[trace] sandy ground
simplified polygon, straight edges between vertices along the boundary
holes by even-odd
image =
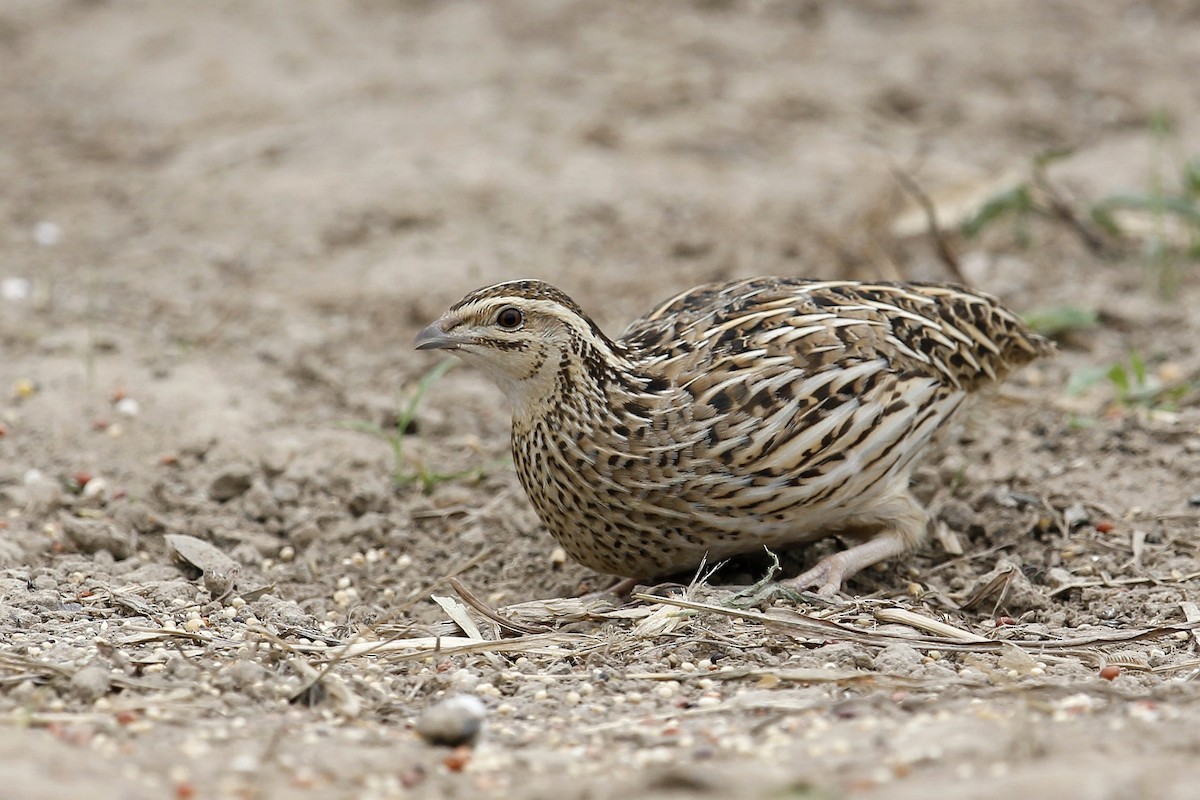
[[[386,439],[354,428],[396,425],[396,408],[437,359],[411,350],[412,334],[469,289],[510,277],[542,277],[565,288],[611,332],[664,297],[708,279],[761,274],[949,279],[906,204],[893,169],[910,173],[947,217],[1028,178],[1038,155],[1069,149],[1048,175],[1078,215],[1111,194],[1174,191],[1183,159],[1200,152],[1200,14],[1191,2],[699,0],[631,4],[357,0],[342,4],[9,0],[0,7],[0,527],[0,774],[9,798],[524,797],[1194,797],[1200,774],[1197,638],[1183,624],[1200,616],[1200,404],[1200,280],[1175,231],[1160,216],[1100,253],[1060,219],[1034,214],[994,221],[978,238],[950,237],[967,279],[1024,312],[1064,305],[1098,314],[1098,325],[1060,336],[1061,356],[1027,370],[961,420],[918,474],[918,490],[938,514],[937,534],[919,553],[854,580],[849,604],[730,612],[721,602],[755,567],[734,568],[708,586],[659,590],[709,607],[528,603],[603,587],[607,579],[562,561],[525,500],[507,458],[507,406],[497,389],[462,367],[431,386],[405,439],[402,472],[483,473],[393,488],[393,453]],[[487,708],[486,728],[473,750],[428,746],[413,724],[442,697],[473,693]],[[1177,391],[1139,404],[1108,380],[1069,394],[1071,377],[1130,358]],[[464,610],[450,575],[479,603],[520,620],[516,631]],[[1150,120],[1164,112],[1174,128],[1157,136]],[[1179,273],[1168,298],[1153,287]],[[1168,267],[1145,254],[1167,246]],[[793,558],[808,564],[833,543]]]

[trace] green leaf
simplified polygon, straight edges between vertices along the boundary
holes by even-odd
[[[1102,200],[1093,210],[1093,220],[1098,210],[1102,210],[1111,218],[1111,211],[1122,209],[1144,211],[1154,213],[1168,213],[1173,214],[1190,223],[1200,223],[1200,207],[1188,199],[1155,195],[1115,195]]]
[[[1185,197],[1194,200],[1200,199],[1200,158],[1193,158],[1186,163],[1182,170],[1182,186]]]
[[[1073,373],[1068,381],[1065,391],[1070,396],[1078,396],[1085,393],[1106,379],[1112,367],[1100,365],[1093,365],[1080,368]]]
[[[1110,383],[1116,388],[1119,399],[1123,399],[1129,394],[1130,386],[1129,375],[1124,364],[1117,363],[1110,366],[1105,374]]]
[[[1119,237],[1124,235],[1112,212],[1112,209],[1102,203],[1093,206],[1090,212],[1090,217],[1093,223],[1112,236]]]
[[[972,218],[962,224],[962,233],[969,238],[975,237],[989,225],[1007,215],[1028,213],[1032,208],[1032,202],[1028,187],[1023,183],[1001,192],[988,199],[978,213]]]
[[[1129,362],[1137,387],[1145,387],[1147,384],[1147,373],[1144,361],[1138,352],[1134,351],[1130,353]]]
[[[1032,310],[1023,315],[1025,322],[1038,333],[1047,336],[1053,336],[1066,332],[1093,328],[1098,325],[1099,315],[1096,310],[1069,306],[1054,306]]]
[[[1158,109],[1152,113],[1149,122],[1149,126],[1152,134],[1159,139],[1164,138],[1172,134],[1175,129],[1175,124],[1174,119],[1170,113],[1164,109]]]
[[[1034,157],[1033,162],[1035,169],[1042,169],[1054,163],[1062,160],[1074,154],[1076,151],[1074,147],[1059,147],[1047,150],[1040,153]]]

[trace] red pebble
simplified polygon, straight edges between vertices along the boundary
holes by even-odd
[[[445,758],[443,762],[447,769],[453,772],[462,772],[470,761],[472,753],[471,747],[465,745],[454,748]]]
[[[1122,673],[1118,666],[1109,664],[1103,667],[1099,672],[1099,676],[1103,679],[1111,681],[1118,677]]]
[[[115,717],[117,722],[122,725],[128,725],[138,720],[138,715],[135,711],[129,710],[122,710],[115,713]]]
[[[1010,616],[1001,616],[996,619],[996,623],[997,627],[1004,626],[1008,626],[1015,625],[1016,623],[1015,619]]]
[[[2,438],[8,434],[8,430],[7,426],[0,422],[0,438]]]
[[[90,472],[84,471],[75,472],[72,478],[73,482],[80,488],[85,487],[94,477]]]
[[[174,793],[177,800],[190,800],[196,796],[196,789],[193,783],[187,782],[181,782],[176,784]]]
[[[1110,533],[1114,528],[1114,524],[1108,520],[1100,520],[1094,526],[1097,532],[1104,533]]]

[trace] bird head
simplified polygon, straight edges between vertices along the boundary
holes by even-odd
[[[471,292],[417,335],[414,345],[417,350],[441,349],[450,351],[494,380],[518,407],[525,402],[548,397],[563,389],[563,382],[579,378],[578,372],[595,363],[610,363],[617,358],[616,347],[566,294],[549,284],[533,279],[498,284]]]

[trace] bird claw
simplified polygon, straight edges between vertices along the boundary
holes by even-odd
[[[796,590],[809,589],[814,589],[817,596],[827,599],[836,596],[841,590],[843,582],[847,576],[846,560],[843,553],[836,553],[823,559],[811,569],[796,577],[782,582]]]

